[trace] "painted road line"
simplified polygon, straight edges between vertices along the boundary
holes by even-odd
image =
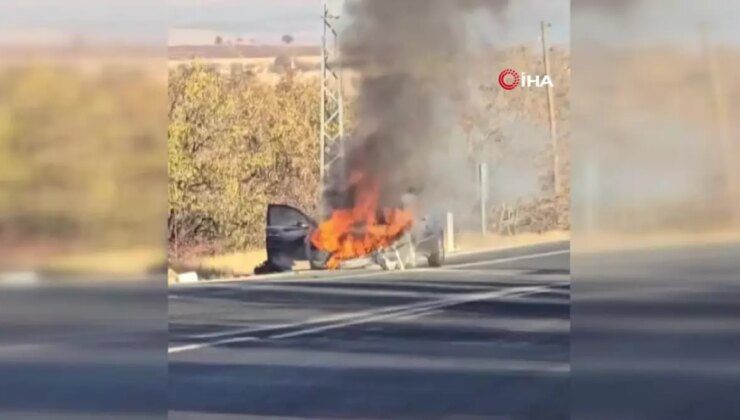
[[[369,310],[322,316],[296,322],[255,327],[249,327],[225,331],[192,335],[188,336],[189,339],[207,339],[225,337],[276,330],[299,327],[309,325],[343,321],[359,317],[371,316],[388,312],[420,307],[424,307],[434,301],[425,300],[411,304],[398,305]],[[445,297],[454,296],[454,294],[436,294],[436,296],[441,296]],[[257,286],[250,284],[250,288]]]
[[[490,265],[496,265],[510,262],[552,256],[569,254],[571,250],[559,250],[555,251],[511,257],[510,257],[486,261],[479,261],[467,263],[462,263],[443,266],[446,269],[450,269],[472,267]],[[429,271],[434,269],[425,269]]]
[[[359,317],[370,316],[391,311],[407,309],[410,305],[401,305],[397,306],[385,307],[378,309],[338,314],[317,317],[292,323],[288,323],[255,327],[250,327],[226,331],[193,335],[186,337],[190,339],[205,339],[226,337],[254,333],[300,327],[310,325],[344,321]],[[429,304],[429,301],[418,302],[412,305],[424,306]]]
[[[522,245],[506,247],[484,249],[480,249],[452,252],[448,253],[448,257],[452,258],[461,257],[473,256],[475,255],[492,253],[505,251],[520,250],[536,247],[555,246],[561,244],[563,245],[571,243],[569,239],[565,239],[561,240],[549,241],[527,245]]]
[[[396,270],[383,271],[373,270],[344,275],[328,276],[324,274],[328,272],[312,271],[306,271],[278,273],[232,278],[217,279],[204,281],[192,284],[183,284],[184,287],[191,286],[215,285],[221,283],[230,283],[246,281],[253,282],[258,282],[262,280],[276,280],[282,283],[303,282],[311,282],[331,280],[347,280],[362,277],[380,277],[405,272]],[[442,268],[449,268],[501,263],[570,253],[570,249],[564,250],[510,257],[477,262],[446,265]],[[450,255],[450,258],[495,252],[505,250],[482,250]],[[404,270],[413,272],[413,271],[436,270],[432,268],[416,268]],[[178,286],[177,283],[169,286]]]
[[[499,290],[492,292],[476,293],[453,297],[432,302],[428,306],[420,308],[411,308],[400,311],[357,319],[339,323],[315,327],[271,336],[270,338],[276,339],[291,338],[341,328],[400,317],[404,317],[412,315],[420,315],[435,312],[441,309],[453,306],[478,301],[506,297],[510,297],[535,293],[547,290],[550,286],[539,286],[535,287],[530,287],[514,288],[503,290]]]
[[[322,276],[319,274],[306,278],[302,278],[295,276],[289,279],[281,280],[280,283],[307,282],[325,282],[329,280],[335,281],[348,280],[356,278],[381,277],[395,274],[421,272],[437,272],[443,270],[447,270],[451,271],[456,268],[461,268],[480,265],[495,265],[515,261],[533,259],[557,255],[570,254],[570,249],[523,255],[476,262],[445,265],[439,268],[430,268],[426,267],[409,269],[402,271],[397,270],[381,271],[374,271],[352,274],[332,276]],[[496,272],[492,272],[491,275],[496,275]],[[252,281],[259,281],[253,278]],[[522,270],[526,272],[532,270]]]
[[[268,326],[254,327],[189,336],[188,338],[199,339],[208,339],[253,333],[263,332],[276,329],[293,328],[303,325],[307,325],[319,323],[342,321],[362,316],[370,316],[387,312],[390,310],[402,310],[410,307],[405,305],[394,307],[389,307],[373,310],[334,315],[326,316],[298,322]],[[486,261],[485,264],[493,264],[525,259],[529,259],[555,255],[559,255],[570,252],[570,249],[550,252],[513,257],[498,260]],[[360,273],[343,276],[333,276],[328,278],[335,280],[346,280],[361,277],[365,278],[370,277],[376,277],[393,274],[399,274],[395,271],[380,271],[382,272]],[[419,268],[419,269],[408,270],[409,272],[440,271],[440,269]],[[443,270],[452,271],[456,267],[468,266],[465,264],[459,264],[444,267]],[[310,279],[290,279],[293,281],[285,281],[279,283],[306,282]],[[327,278],[311,279],[315,281],[325,282]],[[421,306],[428,302],[422,302]],[[478,264],[476,263],[466,263],[469,264]]]
[[[435,311],[443,308],[476,301],[505,297],[521,294],[530,294],[548,290],[552,285],[546,286],[535,286],[512,288],[487,292],[458,295],[451,295],[441,299],[407,305],[388,307],[375,310],[329,316],[320,318],[331,324],[325,325],[311,326],[320,322],[319,318],[294,324],[284,324],[279,326],[263,327],[242,331],[246,334],[287,328],[306,327],[297,331],[272,335],[267,338],[274,339],[289,338],[319,332],[388,319]],[[214,346],[259,340],[255,336],[235,337],[202,343],[196,343],[168,348],[169,354],[195,350]],[[230,335],[236,334],[232,331]]]
[[[348,280],[363,277],[368,278],[377,277],[401,273],[398,271],[392,271],[366,270],[368,271],[356,272],[349,274],[344,274],[328,275],[326,274],[341,273],[337,271],[322,271],[296,272],[292,275],[269,277],[267,275],[253,276],[235,280],[231,279],[211,280],[206,282],[202,282],[201,285],[224,285],[230,283],[244,282],[253,283],[264,283],[264,280],[269,280],[270,284],[284,283],[288,284],[293,283],[315,283],[319,282]]]
[[[357,318],[373,316],[390,312],[419,308],[423,308],[438,300],[424,300],[426,301],[417,302],[410,304],[397,305],[362,311],[351,312],[317,317],[297,322],[256,327],[249,327],[241,329],[202,334],[189,336],[186,338],[197,339],[204,339],[225,337],[276,330],[301,327],[317,324],[323,324],[333,322],[339,322]],[[445,299],[455,296],[454,294],[437,294]]]
[[[217,345],[221,345],[239,342],[258,341],[260,340],[255,337],[235,337],[235,338],[220,340],[216,342],[208,343],[197,343],[175,347],[168,348],[168,354],[176,353],[195,350],[203,348]]]
[[[368,286],[347,288],[345,284],[332,282],[328,282],[319,287],[312,285],[288,285],[280,283],[263,283],[255,285],[250,285],[249,291],[274,292],[294,292],[309,295],[343,296],[354,297],[379,297],[414,298],[418,299],[423,298],[431,298],[438,297],[440,293],[402,290],[397,290],[390,288],[378,288],[376,282],[372,288]],[[492,287],[488,286],[483,289],[489,289]],[[233,293],[233,289],[229,289]]]

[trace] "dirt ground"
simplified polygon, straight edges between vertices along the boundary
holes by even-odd
[[[551,231],[540,234],[534,233],[526,233],[505,236],[495,234],[483,235],[479,233],[465,233],[459,234],[455,241],[456,245],[455,252],[469,252],[479,250],[490,250],[507,248],[531,245],[550,242],[562,241],[570,239],[570,232],[566,231]]]
[[[740,231],[727,229],[707,232],[664,231],[644,232],[637,234],[633,234],[614,232],[606,232],[589,234],[585,233],[577,234],[571,246],[574,253],[588,253],[618,251],[667,249],[665,248],[710,245],[740,243]]]

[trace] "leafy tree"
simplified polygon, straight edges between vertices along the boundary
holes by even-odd
[[[267,204],[271,202],[285,202],[313,212],[316,206],[318,179],[318,152],[317,147],[319,107],[318,82],[282,82],[275,86],[252,79],[223,75],[201,64],[196,64],[173,71],[170,78],[169,175],[169,223],[171,248],[176,255],[184,248],[205,245],[212,249],[236,249],[261,246],[264,240],[264,220]]]
[[[11,236],[18,242],[67,247],[89,246],[96,249],[160,244],[161,209],[164,203],[162,192],[166,179],[164,171],[158,172],[164,157],[161,128],[166,122],[166,102],[156,93],[165,91],[164,83],[144,70],[102,67],[98,73],[90,74],[73,67],[62,68],[39,64],[0,71],[0,213],[0,242],[8,243]]]

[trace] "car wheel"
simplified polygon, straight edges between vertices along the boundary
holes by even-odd
[[[434,267],[440,267],[444,264],[445,256],[444,243],[444,239],[442,234],[440,234],[435,241],[435,245],[433,250],[428,257],[428,262],[429,266]]]

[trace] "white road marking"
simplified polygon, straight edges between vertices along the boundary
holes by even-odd
[[[337,322],[363,316],[371,316],[397,310],[402,310],[419,306],[423,307],[430,302],[428,301],[399,305],[364,311],[336,314],[314,318],[297,322],[255,327],[249,327],[224,331],[191,335],[187,338],[196,339],[208,339],[226,337],[251,333],[255,333],[278,329],[291,328],[318,323]],[[250,289],[285,290],[291,291],[296,290],[304,292],[309,291],[314,291],[314,289],[297,288],[283,289],[278,285],[271,283],[269,284],[250,285]],[[388,293],[371,293],[370,295],[388,296]],[[430,293],[427,295],[441,296],[445,297],[447,294]],[[315,290],[318,293],[328,293],[324,288]],[[414,292],[413,296],[422,297],[424,295]],[[362,296],[367,296],[366,291],[362,291]],[[460,296],[458,294],[450,296]]]
[[[263,284],[250,285],[249,291],[276,292],[294,292],[309,295],[342,296],[365,297],[384,297],[415,298],[438,297],[439,293],[402,290],[396,290],[388,288],[352,287],[353,288],[342,287],[342,283],[324,283],[323,287],[308,286],[300,285],[289,285],[270,283],[261,283]],[[229,292],[233,293],[233,289],[228,289]],[[338,287],[329,287],[335,285]],[[490,286],[485,288],[490,289]]]
[[[443,312],[443,309],[435,309],[437,310],[433,310],[426,312],[421,312],[413,313],[409,315],[401,315],[400,317],[396,318],[396,321],[404,321],[409,320],[416,319],[423,316],[428,316]]]
[[[411,304],[387,307],[373,310],[325,316],[299,322],[258,327],[254,327],[192,336],[192,338],[203,339],[224,337],[261,332],[279,329],[293,328],[315,324],[333,323],[272,336],[268,338],[284,338],[297,336],[396,317],[419,315],[442,308],[473,301],[504,297],[520,293],[524,290],[533,290],[528,293],[536,293],[557,284],[551,284],[546,286],[512,288],[490,292],[483,292],[460,295],[454,294],[438,300],[421,302]],[[451,272],[456,268],[470,267],[482,265],[494,265],[514,261],[531,259],[571,253],[569,249],[503,258],[494,260],[448,265],[443,268]],[[259,340],[255,337],[233,337],[206,343],[198,343],[168,348],[168,353],[176,353],[225,344]],[[324,282],[328,280],[344,280],[356,278],[380,277],[399,273],[395,271],[378,271],[317,278],[313,277],[304,279],[294,278],[283,282],[304,282],[314,280]],[[434,268],[417,268],[406,272],[440,271]]]
[[[443,308],[470,302],[505,297],[509,297],[523,293],[528,294],[535,293],[546,290],[549,286],[538,286],[536,287],[510,288],[505,290],[499,290],[492,292],[466,294],[461,296],[456,296],[429,302],[428,305],[420,308],[411,308],[395,312],[360,318],[334,324],[325,325],[276,335],[269,337],[275,339],[289,338],[361,324],[394,318],[433,312]]]
[[[430,300],[408,304],[398,305],[363,311],[335,314],[313,318],[292,323],[289,323],[239,329],[210,333],[201,334],[189,336],[188,338],[203,339],[225,337],[244,334],[261,332],[279,329],[292,328],[319,323],[336,322],[343,321],[354,318],[366,316],[371,316],[384,313],[412,308],[423,307],[429,304]],[[448,296],[443,293],[441,296]],[[440,294],[435,295],[440,296]]]
[[[505,269],[495,270],[487,269],[480,269],[450,268],[442,266],[444,267],[433,268],[434,272],[452,273],[476,275],[484,275],[488,277],[508,277],[525,275],[533,270],[517,269],[518,270]]]
[[[568,239],[566,240],[560,240],[544,242],[536,244],[528,245],[523,245],[510,247],[506,247],[487,249],[480,249],[465,251],[457,251],[447,254],[451,257],[477,255],[509,250],[513,250],[526,248],[534,246],[556,245],[561,244],[569,243],[571,241]]]
[[[168,354],[177,353],[187,351],[195,350],[211,346],[227,344],[235,342],[259,341],[259,339],[255,337],[238,337],[236,338],[227,339],[216,341],[218,342],[192,344],[175,347],[168,348]]]
[[[560,250],[541,253],[510,257],[487,261],[479,261],[467,263],[462,263],[449,265],[445,265],[443,268],[450,269],[470,267],[492,265],[496,265],[510,262],[544,257],[551,256],[569,254],[571,250]]]
[[[457,268],[472,267],[482,265],[495,265],[515,261],[531,259],[551,256],[569,254],[570,249],[523,255],[491,260],[445,265],[439,268],[435,268],[425,267],[406,270],[402,273],[427,272],[431,271],[436,272],[443,270],[452,271]],[[279,281],[281,283],[304,282],[310,282],[314,281],[319,282],[348,280],[356,278],[379,277],[401,273],[400,271],[391,270],[387,271],[375,271],[352,274],[332,276],[320,276],[320,275],[303,278],[296,276],[293,278]],[[512,272],[520,270],[510,270],[511,273],[507,272],[502,274],[515,274]],[[498,272],[492,272],[488,274],[496,275]],[[253,278],[252,281],[259,281]]]
[[[224,337],[244,334],[261,332],[280,329],[299,327],[318,323],[337,322],[359,317],[370,316],[396,310],[402,310],[412,306],[423,306],[428,305],[429,301],[415,303],[411,305],[404,305],[385,307],[372,310],[335,314],[313,318],[297,322],[239,329],[219,332],[202,334],[190,336],[189,338],[203,339]]]
[[[299,282],[301,281],[314,280],[324,282],[328,280],[346,280],[356,278],[379,277],[384,276],[392,274],[400,274],[396,271],[365,271],[367,272],[353,274],[332,276],[313,276],[309,278],[303,279],[291,279],[291,281]]]
[[[277,280],[281,283],[306,282],[323,282],[329,280],[335,280],[339,281],[363,277],[380,277],[400,273],[395,270],[383,271],[373,270],[343,275],[329,276],[325,275],[326,272],[306,271],[278,273],[251,276],[228,279],[217,279],[205,281],[194,284],[182,284],[183,287],[194,287],[206,285],[214,285],[246,281],[251,282],[258,282],[262,280]],[[570,253],[570,249],[563,250],[496,259],[488,261],[484,261],[447,265],[444,266],[440,269],[447,269],[481,265],[497,264],[515,261]],[[467,256],[486,253],[494,251],[486,250],[480,251],[472,251],[464,253],[458,253],[450,255],[451,259],[457,256]],[[441,268],[417,268],[404,270],[407,272],[420,272],[432,270],[437,271]]]
[[[238,282],[259,283],[265,280],[273,280],[277,279],[277,281],[271,281],[270,284],[311,283],[324,283],[330,280],[335,281],[347,280],[362,277],[364,278],[384,276],[392,274],[397,274],[400,272],[394,271],[366,270],[367,271],[357,272],[350,274],[326,275],[328,273],[337,273],[330,271],[316,271],[304,272],[292,272],[291,276],[286,273],[279,273],[287,275],[282,276],[266,277],[270,275],[263,275],[232,279],[222,279],[205,281],[200,283],[201,286],[206,285],[220,286]]]
[[[419,315],[456,305],[482,300],[536,293],[549,289],[551,285],[545,286],[531,286],[476,293],[449,295],[441,299],[383,308],[375,310],[327,316],[297,323],[261,327],[243,330],[242,333],[252,333],[277,329],[300,327],[304,326],[309,327],[294,331],[269,336],[268,339],[280,339],[294,337],[387,319],[415,315]],[[168,354],[194,350],[221,345],[260,340],[251,336],[249,337],[235,337],[202,343],[197,343],[168,348]],[[321,322],[333,322],[327,325],[309,326]],[[229,335],[240,334],[236,331],[230,331]]]
[[[370,310],[336,314],[313,318],[297,322],[256,327],[252,327],[241,329],[196,335],[190,336],[189,338],[203,339],[224,337],[282,329],[299,327],[332,322],[340,322],[356,318],[372,316],[385,313],[426,307],[431,301],[423,301],[410,304],[391,306]]]

